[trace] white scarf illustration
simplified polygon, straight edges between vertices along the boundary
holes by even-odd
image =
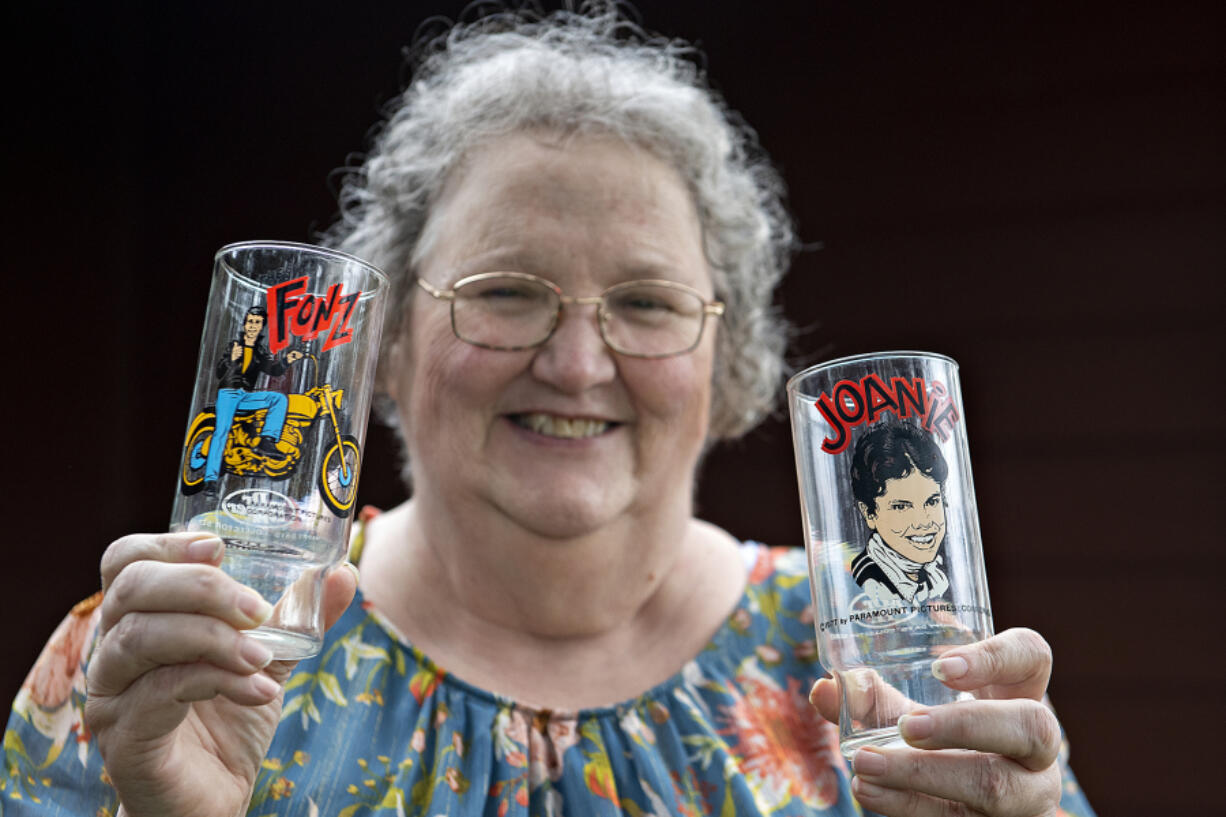
[[[886,546],[878,533],[874,533],[868,542],[866,550],[869,556],[880,568],[904,600],[915,604],[941,597],[950,585],[947,576],[940,567],[943,557],[938,555],[932,562],[924,564],[908,559]],[[910,579],[908,574],[918,575],[919,579]]]

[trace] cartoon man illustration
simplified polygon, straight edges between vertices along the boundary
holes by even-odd
[[[276,392],[254,390],[258,374],[277,376],[303,357],[302,351],[288,350],[283,357],[271,355],[262,340],[267,321],[267,309],[261,306],[253,306],[245,314],[241,336],[231,342],[229,349],[219,358],[216,368],[219,384],[216,402],[216,425],[206,462],[204,484],[205,493],[215,496],[223,456],[236,412],[263,409],[267,410],[257,443],[253,449],[262,455],[279,458],[284,456],[276,447],[286,418],[288,403],[286,395]]]
[[[949,469],[936,443],[926,431],[908,423],[885,423],[874,428],[857,440],[850,471],[852,488],[859,509],[872,534],[865,548],[850,565],[853,577],[877,603],[906,602],[915,604],[941,597],[950,585],[941,565],[940,549],[946,530],[944,485]]]

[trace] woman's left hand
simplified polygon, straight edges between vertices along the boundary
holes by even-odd
[[[853,793],[863,806],[888,817],[968,817],[1051,817],[1056,814],[1060,796],[1060,772],[1056,762],[1061,740],[1060,724],[1044,700],[1052,663],[1050,647],[1038,633],[1027,629],[1012,629],[986,640],[947,651],[933,666],[934,674],[953,689],[975,693],[977,700],[914,709],[900,719],[900,731],[907,744],[860,749],[853,758]],[[834,679],[821,679],[809,697],[822,716],[834,723],[839,718],[839,689]]]

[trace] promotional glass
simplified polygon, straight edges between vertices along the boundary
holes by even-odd
[[[208,531],[226,542],[222,570],[260,593],[275,608],[270,620],[250,634],[266,643],[277,659],[295,659],[317,654],[322,640],[322,593],[324,573],[345,556],[355,500],[388,284],[383,273],[355,257],[319,247],[283,242],[248,242],[224,246],[216,255],[193,396],[171,520],[171,531]]]
[[[986,638],[993,633],[956,362],[944,356],[917,352],[895,352],[846,358],[810,368],[790,379],[787,388],[801,498],[820,662],[840,680],[840,749],[849,759],[860,746],[898,741],[897,719],[911,710],[971,697],[946,687],[932,673],[932,662],[948,649]]]

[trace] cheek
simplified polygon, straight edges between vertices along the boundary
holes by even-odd
[[[892,513],[883,516],[883,522],[886,528],[892,532],[900,534],[906,530],[912,521],[903,514]]]
[[[706,356],[691,355],[657,360],[630,360],[623,363],[622,378],[646,419],[654,419],[672,427],[670,433],[706,439],[711,395],[711,364]]]
[[[474,357],[473,353],[481,351],[454,338],[448,325],[414,316],[413,330],[403,344],[403,352],[398,356],[399,370],[395,375],[397,400],[402,425],[410,439],[411,448],[416,446],[414,429],[429,429],[432,435],[466,415],[458,410],[472,405],[484,379],[488,374]]]

